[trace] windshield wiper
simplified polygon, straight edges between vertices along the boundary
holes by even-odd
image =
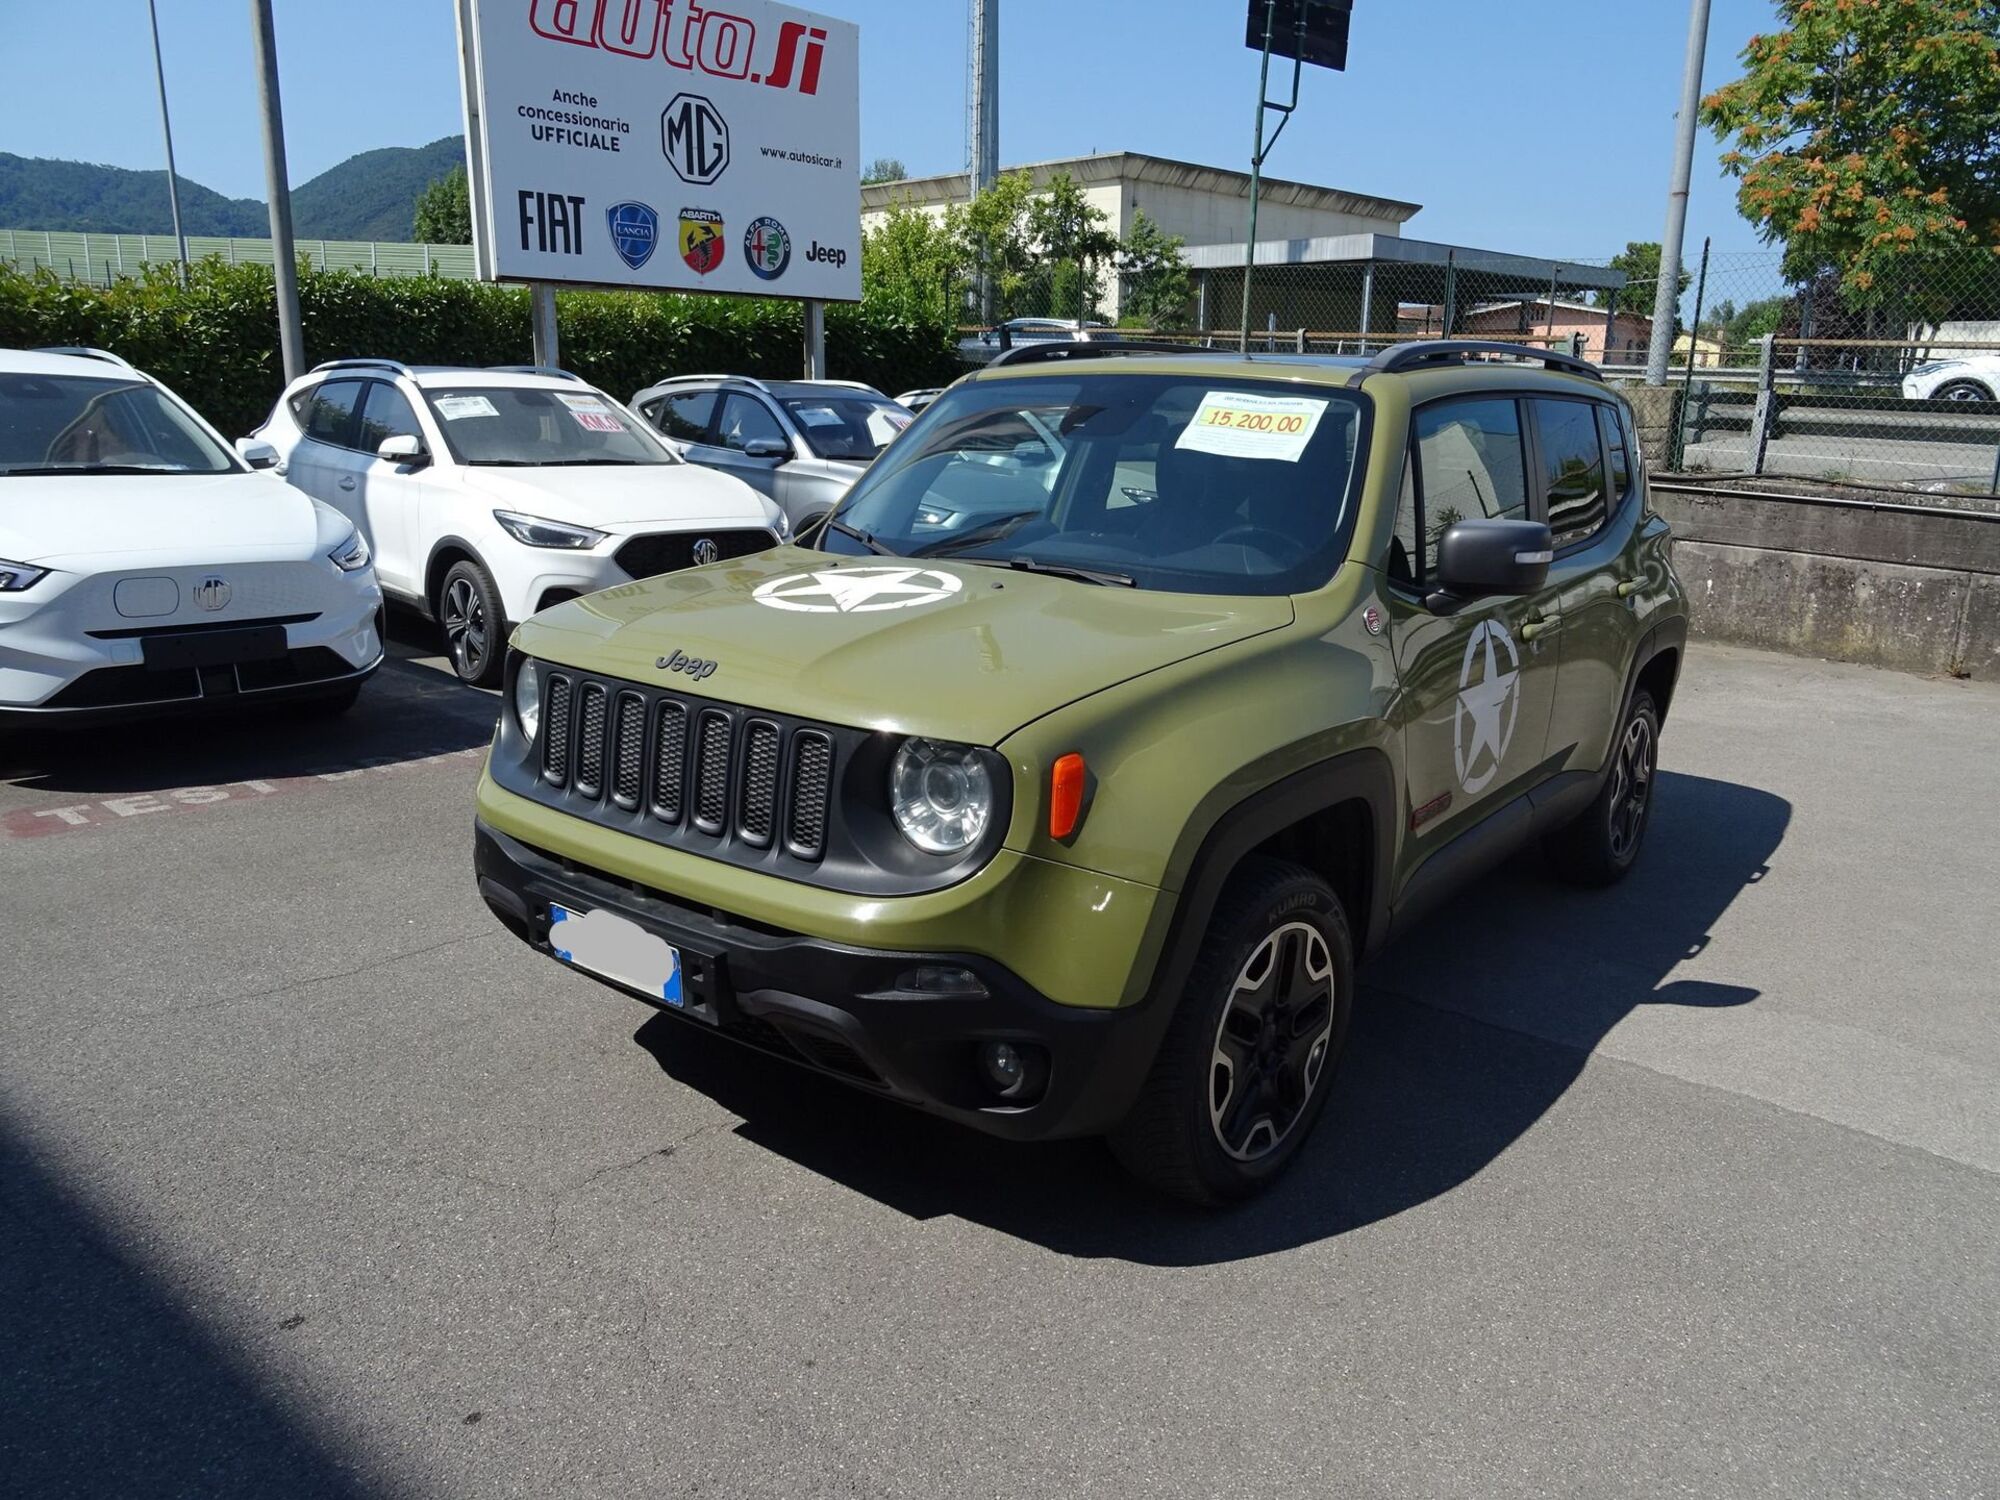
[[[1076,565],[1042,561],[1021,554],[1004,558],[969,558],[965,560],[978,565],[999,566],[1003,565],[1016,570],[1066,578],[1098,585],[1113,585],[1136,588],[1136,581],[1132,576],[1114,571],[1088,568]]]
[[[552,467],[557,466],[645,466],[645,460],[593,456],[587,457],[556,459],[537,461],[536,466]]]
[[[119,475],[181,474],[201,472],[215,473],[223,471],[197,471],[169,466],[149,465],[53,465],[9,468],[0,471],[0,476]]]
[[[1044,515],[1043,509],[1037,508],[1003,515],[974,528],[956,537],[946,539],[929,547],[918,549],[909,555],[926,557],[951,555],[986,542],[1003,538],[1029,521]]]
[[[893,549],[880,542],[868,531],[850,525],[837,519],[829,517],[824,523],[826,529],[835,531],[861,543],[872,553],[888,556],[900,556]]]

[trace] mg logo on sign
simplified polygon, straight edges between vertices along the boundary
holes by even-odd
[[[716,107],[704,96],[684,93],[675,95],[663,112],[661,123],[663,153],[678,176],[687,183],[699,185],[713,184],[728,167],[730,156],[728,125]]]

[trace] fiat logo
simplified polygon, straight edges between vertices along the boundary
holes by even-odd
[[[721,552],[718,543],[706,536],[696,540],[692,546],[692,558],[695,564],[700,565],[711,564],[721,559]]]
[[[232,595],[231,585],[220,576],[210,575],[202,580],[194,590],[193,597],[198,607],[206,611],[219,611],[228,604]]]

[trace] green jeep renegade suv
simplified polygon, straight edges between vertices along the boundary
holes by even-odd
[[[1583,362],[1517,346],[1424,342],[1363,360],[1050,346],[958,382],[887,449],[809,544],[612,588],[544,611],[518,628],[506,672],[507,705],[477,795],[476,875],[492,910],[529,945],[681,1016],[784,1058],[992,1133],[1019,1138],[1104,1133],[1129,1168],[1175,1194],[1210,1203],[1255,1191],[1298,1151],[1325,1103],[1348,1030],[1356,960],[1410,927],[1438,897],[1531,840],[1578,881],[1616,880],[1637,856],[1687,626],[1666,524],[1651,510],[1627,405]]]

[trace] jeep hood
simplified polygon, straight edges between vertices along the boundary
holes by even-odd
[[[518,627],[515,646],[538,658],[745,705],[835,723],[994,745],[1019,727],[1068,703],[1141,674],[1290,624],[1295,615],[1288,597],[1230,597],[1150,592],[950,560],[849,557],[783,546],[755,556],[622,585],[545,610]],[[677,653],[718,664],[701,683],[656,665]]]

